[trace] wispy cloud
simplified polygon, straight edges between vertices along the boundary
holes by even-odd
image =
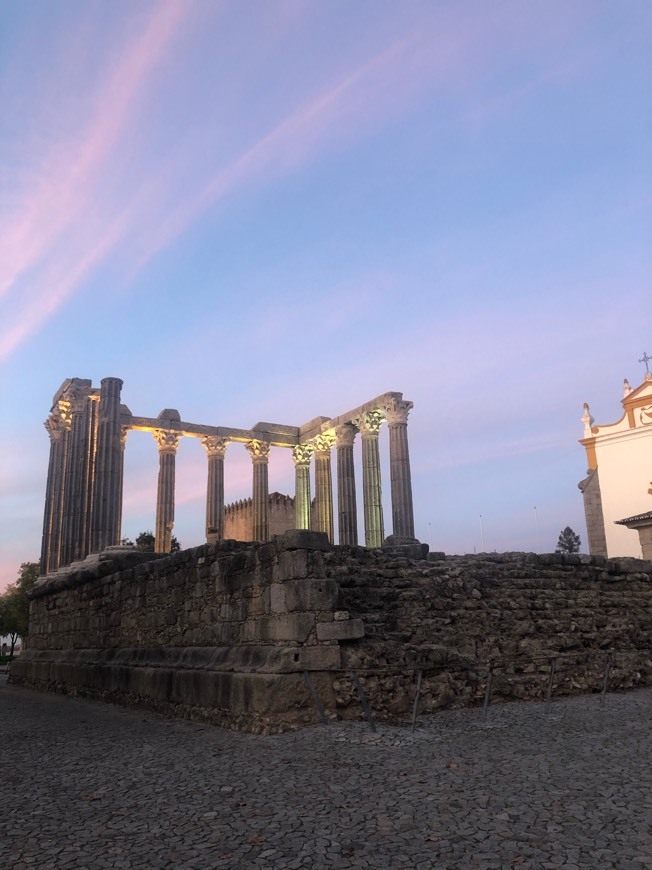
[[[19,279],[33,270],[56,251],[70,249],[70,241],[84,224],[93,208],[98,185],[119,140],[129,128],[135,110],[153,72],[174,37],[187,9],[186,0],[169,0],[156,6],[140,31],[121,47],[119,60],[115,58],[95,99],[96,111],[91,117],[80,120],[72,116],[68,122],[67,137],[54,143],[47,153],[33,155],[32,178],[9,201],[9,205],[0,216],[0,296],[16,291]],[[61,274],[54,289],[41,281],[39,292],[0,339],[0,356],[6,357],[71,295],[83,279],[124,234],[128,221],[124,214],[107,227],[103,226],[87,250],[78,251],[75,264]]]

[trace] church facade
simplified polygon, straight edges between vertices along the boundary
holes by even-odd
[[[584,436],[580,442],[586,450],[587,477],[578,484],[583,495],[590,554],[612,557],[628,556],[641,558],[644,554],[639,536],[633,526],[622,523],[623,519],[639,517],[649,513],[652,505],[652,373],[648,372],[640,386],[634,389],[624,381],[623,414],[615,423],[597,426],[586,403],[583,416]]]

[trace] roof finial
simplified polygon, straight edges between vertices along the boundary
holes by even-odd
[[[591,437],[593,433],[592,434],[591,428],[594,422],[594,419],[590,413],[590,411],[588,403],[584,403],[583,408],[583,415],[581,421],[584,425],[584,437],[587,438]]]
[[[646,373],[650,375],[649,362],[652,361],[652,357],[648,356],[646,352],[644,352],[643,356],[640,360],[639,358],[639,363],[644,363],[646,367]]]
[[[630,385],[627,378],[625,378],[624,381],[624,398],[626,398],[632,391],[633,393],[633,389]]]

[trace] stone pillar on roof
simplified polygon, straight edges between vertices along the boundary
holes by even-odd
[[[390,398],[383,407],[389,431],[390,473],[393,535],[406,538],[414,538],[414,518],[409,454],[407,432],[407,423],[408,415],[413,406],[412,402]]]
[[[331,544],[334,538],[333,515],[333,499],[331,461],[331,449],[335,442],[335,436],[329,433],[325,433],[314,438],[311,443],[314,449],[315,459],[315,530],[326,533]]]
[[[359,416],[354,422],[360,432],[362,444],[363,490],[365,531],[365,546],[370,547],[378,547],[382,546],[384,535],[381,484],[381,475],[378,440],[380,427],[384,417],[380,410],[373,410]]]
[[[95,455],[95,472],[93,486],[90,544],[89,552],[97,552],[108,546],[119,544],[120,538],[120,528],[122,480],[122,461],[120,407],[120,394],[123,381],[117,378],[104,378],[101,382],[99,402],[97,413],[97,445]]]
[[[295,525],[297,529],[310,529],[311,523],[310,469],[310,464],[313,448],[310,444],[298,445],[293,448],[292,453],[295,469]]]
[[[253,470],[252,512],[253,516],[253,541],[267,541],[269,537],[269,503],[268,480],[268,466],[270,447],[268,442],[256,439],[252,439],[245,444],[246,448],[252,460]]]
[[[224,465],[225,453],[230,440],[217,436],[205,436],[200,440],[207,452],[208,464],[206,510],[206,540],[222,540],[224,536]]]
[[[157,494],[155,552],[169,553],[171,549],[175,506],[174,500],[175,494],[175,465],[176,453],[182,434],[162,429],[156,429],[152,434],[158,445],[159,459],[159,468]]]
[[[340,545],[358,545],[356,492],[353,447],[357,429],[352,423],[345,423],[335,428],[335,438],[337,458],[338,519],[338,541]]]

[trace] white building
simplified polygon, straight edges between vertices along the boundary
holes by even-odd
[[[580,442],[586,449],[588,476],[578,485],[583,494],[590,553],[614,557],[625,556],[642,557],[641,543],[636,531],[616,523],[621,520],[646,514],[652,507],[650,492],[652,484],[652,373],[648,372],[640,386],[633,390],[625,380],[622,417],[615,423],[595,426],[587,403],[583,408],[584,437]]]

